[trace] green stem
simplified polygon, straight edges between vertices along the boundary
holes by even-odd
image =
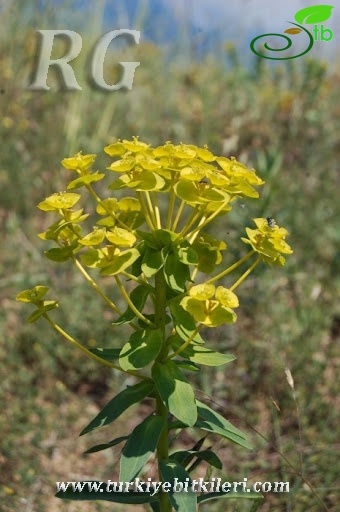
[[[147,280],[135,277],[134,275],[129,273],[125,271],[122,271],[121,274],[128,279],[134,281],[139,284],[144,286],[150,289],[150,291],[154,291],[154,289],[147,281]]]
[[[168,211],[166,224],[166,228],[170,230],[171,230],[171,222],[174,210],[175,203],[176,199],[176,195],[174,191],[174,178],[172,174],[170,192],[169,190],[170,195],[169,200]]]
[[[147,206],[146,206],[144,198],[141,192],[137,192],[138,198],[139,199],[142,211],[145,217],[145,219],[149,227],[152,232],[156,229],[155,224],[154,226],[153,221],[149,214]]]
[[[143,380],[149,380],[149,378],[136,372],[132,370],[125,371],[117,365],[101,358],[93,353],[74,339],[74,338],[65,331],[57,324],[52,320],[48,313],[45,313],[43,316],[52,326],[55,330],[71,343],[91,358],[104,365],[115,369],[120,371],[124,373],[128,373],[137,377]]]
[[[145,317],[136,307],[131,300],[123,285],[122,285],[118,276],[114,274],[114,278],[121,293],[128,305],[131,309],[136,315],[137,317],[151,327],[155,327],[155,324]]]
[[[155,321],[158,328],[162,330],[162,347],[156,360],[159,362],[166,358],[168,350],[166,343],[166,284],[163,269],[162,269],[155,274]],[[163,430],[160,436],[157,447],[157,455],[159,475],[160,481],[163,481],[160,471],[160,461],[169,459],[168,421],[168,410],[157,392],[156,401],[156,414],[164,418],[166,426]],[[160,512],[171,512],[172,508],[168,493],[164,492],[160,492]]]
[[[146,192],[144,192],[149,210],[151,218],[155,227],[155,229],[158,229],[157,221],[156,216],[155,210],[151,200],[150,194],[147,190]]]
[[[194,331],[192,335],[174,352],[167,356],[163,362],[165,362],[170,359],[173,358],[184,350],[188,346],[198,333],[201,329],[203,326],[203,324],[200,324]]]
[[[158,229],[160,229],[162,228],[160,212],[157,196],[158,195],[154,192],[153,191],[152,196],[154,204],[154,208],[156,219],[156,223],[158,227]]]
[[[211,284],[222,278],[230,273],[234,270],[239,266],[248,260],[255,252],[256,251],[252,250],[234,264],[229,267],[228,268],[212,278],[205,282],[205,284]]]
[[[175,219],[171,228],[171,230],[175,232],[176,229],[180,218],[184,208],[186,204],[187,203],[183,200],[182,200],[180,205],[177,210],[177,213]]]
[[[249,268],[230,288],[231,291],[235,290],[247,277],[256,267],[260,262],[261,261],[261,257],[259,256],[257,259]]]
[[[196,228],[186,235],[185,239],[192,237],[192,235],[196,233],[196,231],[200,232],[199,231],[213,220],[223,209],[228,203],[229,202],[229,198],[228,200],[224,201],[219,208],[208,217],[206,219],[203,223],[204,224],[199,224]]]
[[[78,269],[95,290],[103,299],[110,307],[112,309],[117,313],[122,316],[122,311],[110,300],[96,283],[86,271],[79,261],[73,255],[72,259],[74,263]]]
[[[160,436],[157,447],[157,455],[159,475],[159,481],[164,482],[160,472],[160,460],[166,460],[169,458],[168,435],[168,426],[166,426],[163,430]],[[160,512],[172,512],[172,507],[170,502],[168,493],[160,491],[159,504],[160,502]],[[166,419],[166,425],[167,425],[168,419],[168,411],[161,399],[157,394],[156,401],[156,414]]]
[[[89,192],[96,201],[96,202],[102,206],[102,207],[107,213],[110,216],[122,227],[130,232],[134,232],[130,227],[123,222],[116,216],[110,211],[108,209],[97,194],[96,193],[90,184],[86,184],[85,186]]]
[[[197,227],[197,229],[195,233],[192,236],[189,241],[189,242],[191,246],[194,242],[199,233],[202,226],[203,226],[206,219],[207,218],[203,215]]]
[[[184,240],[190,236],[184,236],[190,228],[202,214],[201,210],[198,210],[199,207],[196,206],[190,216],[188,220],[178,235],[175,241],[176,242]]]

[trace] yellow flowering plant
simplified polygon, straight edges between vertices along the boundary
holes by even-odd
[[[131,489],[123,492],[104,491],[95,495],[84,488],[82,492],[60,491],[57,495],[61,499],[82,500],[97,499],[129,504],[149,504],[153,511],[195,512],[198,505],[209,499],[235,497],[235,493],[219,492],[198,495],[194,492],[174,492],[173,485],[166,489],[166,483],[191,482],[191,472],[202,460],[219,470],[223,467],[221,461],[211,448],[202,449],[205,436],[189,450],[172,451],[172,432],[179,432],[189,427],[222,437],[242,447],[250,448],[246,436],[222,416],[196,397],[186,375],[200,370],[201,366],[221,366],[235,360],[233,355],[216,352],[206,344],[200,333],[203,327],[211,328],[236,322],[239,303],[235,290],[261,261],[267,264],[284,265],[284,256],[293,252],[285,240],[288,233],[271,219],[254,218],[256,229],[246,228],[246,237],[240,239],[251,248],[242,258],[226,268],[221,268],[223,251],[227,249],[226,243],[207,233],[205,229],[214,219],[228,214],[237,198],[258,198],[259,194],[256,187],[264,184],[253,169],[249,169],[233,158],[216,157],[208,149],[184,144],[175,145],[169,142],[154,148],[136,138],[112,143],[103,150],[113,159],[105,174],[91,170],[97,155],[80,153],[62,161],[63,167],[75,174],[64,192],[53,194],[37,205],[39,209],[57,218],[45,231],[37,236],[56,245],[44,252],[53,262],[71,262],[116,315],[113,327],[128,324],[132,330],[130,337],[120,346],[87,348],[54,321],[50,311],[59,306],[57,300],[44,300],[49,289],[44,285],[18,293],[16,300],[33,304],[36,308],[27,320],[32,323],[42,317],[69,342],[100,363],[132,376],[136,382],[117,394],[82,431],[81,435],[110,424],[132,405],[148,397],[155,403],[152,411],[128,435],[89,449],[89,453],[110,448],[124,442],[120,462],[120,482],[133,482],[143,471],[150,457],[155,454],[158,463],[159,481],[165,484],[155,493]],[[82,223],[91,215],[78,206],[81,187],[93,198],[97,215],[92,232],[85,232]],[[108,276],[127,304],[123,312],[104,290],[99,279]],[[112,175],[116,177],[108,186],[107,198],[99,197],[94,184]],[[215,285],[243,265],[247,267],[238,279],[229,286]],[[259,499],[258,493],[238,491],[237,497]]]

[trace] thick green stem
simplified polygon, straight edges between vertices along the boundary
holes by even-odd
[[[166,333],[165,329],[166,323],[166,285],[163,270],[162,268],[155,276],[155,324],[161,329],[163,334],[162,339],[162,347],[156,361],[162,361],[167,356],[168,348],[166,345]],[[167,460],[169,456],[169,451],[168,428],[167,424],[168,420],[168,411],[160,396],[157,393],[156,402],[156,414],[164,418],[166,423],[166,426],[162,432],[157,447],[157,451],[158,469],[160,466],[160,460]],[[160,492],[160,508],[161,512],[171,512],[172,508],[168,493],[164,492]],[[159,475],[160,481],[163,481],[159,470]]]

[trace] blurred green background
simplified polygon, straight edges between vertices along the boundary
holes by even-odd
[[[197,387],[202,387],[221,413],[247,432],[255,448],[250,452],[216,439],[209,440],[224,461],[224,471],[212,474],[226,481],[290,481],[290,494],[267,493],[259,511],[335,511],[339,488],[339,436],[340,238],[339,163],[340,77],[338,64],[320,60],[311,53],[300,59],[273,64],[254,56],[253,66],[246,68],[235,44],[226,40],[216,42],[216,51],[196,58],[189,41],[182,37],[171,57],[162,46],[149,41],[109,52],[105,61],[105,76],[108,83],[117,82],[117,61],[140,61],[131,91],[104,92],[92,87],[85,78],[93,42],[105,33],[102,9],[94,9],[86,35],[83,30],[83,50],[72,65],[83,91],[62,91],[57,73],[49,72],[50,91],[29,91],[24,87],[37,60],[37,29],[61,27],[55,25],[56,7],[39,8],[40,3],[0,2],[0,9],[3,29],[0,34],[1,104],[0,205],[0,328],[1,394],[0,509],[6,512],[57,512],[123,510],[119,506],[102,502],[77,504],[54,499],[55,481],[118,478],[117,465],[120,447],[83,458],[82,452],[90,446],[113,438],[109,427],[84,438],[77,438],[80,431],[115,393],[130,383],[121,375],[95,365],[57,336],[44,321],[29,326],[24,321],[31,312],[13,299],[20,290],[39,284],[49,285],[61,303],[58,319],[76,339],[88,346],[116,346],[122,343],[120,331],[111,327],[112,315],[68,264],[54,264],[43,256],[44,242],[35,236],[49,225],[50,217],[37,209],[36,204],[50,194],[65,188],[66,175],[59,162],[78,151],[98,153],[97,168],[104,169],[109,162],[101,148],[117,139],[135,136],[155,146],[168,140],[207,146],[216,154],[232,155],[255,170],[266,182],[259,201],[239,202],[223,223],[216,221],[210,231],[227,242],[226,265],[246,253],[240,238],[253,217],[272,216],[291,233],[288,240],[294,251],[283,268],[260,268],[241,286],[239,320],[234,327],[205,333],[214,348],[237,355],[237,361],[217,370],[206,368],[197,376]],[[115,427],[114,437],[122,435],[150,410],[147,401],[127,413]],[[224,511],[249,511],[252,504],[233,500],[207,503],[201,510]],[[80,15],[64,1],[64,18],[76,23]],[[188,447],[198,438],[193,430],[192,437],[178,440]],[[143,31],[144,16],[142,10],[134,28]],[[287,382],[285,369],[289,369],[294,379],[294,391]],[[55,56],[64,51],[61,43],[54,45]],[[207,467],[200,467],[197,476],[206,476]]]

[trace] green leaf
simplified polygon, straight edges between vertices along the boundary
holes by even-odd
[[[123,212],[131,213],[132,212],[139,211],[141,210],[141,206],[140,202],[137,198],[133,197],[125,197],[121,199],[120,198],[118,205],[119,205],[119,209]]]
[[[158,247],[161,248],[171,245],[176,239],[178,235],[174,232],[170,230],[164,229],[158,229],[153,232],[153,235]]]
[[[299,23],[311,24],[315,24],[323,22],[329,19],[332,13],[334,6],[328,5],[315,5],[313,6],[307,7],[300,10],[295,14],[295,20]]]
[[[172,505],[176,512],[196,512],[197,508],[197,498],[196,493],[191,490],[192,481],[190,476],[180,464],[171,461],[161,460],[159,465],[162,478],[163,481],[171,484],[169,491],[169,497]],[[188,492],[173,492],[176,484],[178,489],[179,484],[183,484],[188,482]]]
[[[139,285],[130,294],[130,298],[135,307],[140,311],[142,311],[144,307],[147,298],[150,292],[149,288],[143,285]],[[137,316],[129,306],[126,311],[114,322],[113,321],[112,325],[121,325],[126,323],[130,323]]]
[[[161,433],[165,426],[166,422],[166,418],[152,415],[143,420],[131,433],[122,453],[120,464],[120,473],[119,480],[123,482],[129,482],[135,479],[151,456],[156,449]]]
[[[124,436],[117,438],[108,443],[96,445],[85,451],[84,454],[88,454],[97,452],[105,450],[117,445],[118,444],[128,439],[130,437],[128,436]]]
[[[111,183],[108,187],[108,189],[113,190],[120,190],[128,187],[131,181],[131,178],[127,175],[123,175]]]
[[[210,421],[223,428],[232,432],[246,440],[246,436],[238,429],[232,425],[229,421],[224,418],[223,416],[212,409],[207,405],[197,400],[198,411],[200,416],[204,419]]]
[[[135,249],[138,250],[138,251],[140,255],[138,259],[132,264],[131,269],[131,274],[132,274],[136,277],[140,276],[142,272],[141,268],[142,260],[143,257],[147,246],[146,242],[143,240],[136,244]]]
[[[110,424],[115,420],[126,410],[132,405],[139,402],[150,394],[154,386],[152,381],[144,380],[137,384],[126,388],[113,398],[102,410],[82,431],[79,435],[83,435],[97,428]]]
[[[182,245],[175,250],[177,257],[179,261],[186,265],[196,265],[198,262],[198,256],[195,250],[188,244],[188,246],[182,246],[185,244],[180,244]]]
[[[213,433],[231,441],[237,444],[246,448],[251,449],[251,447],[248,442],[241,437],[231,432],[212,422],[199,420],[195,423],[194,427]]]
[[[99,215],[114,215],[119,209],[118,200],[113,197],[109,197],[105,199],[100,201],[101,202],[97,204],[96,211]]]
[[[180,305],[178,301],[173,300],[169,303],[171,313],[173,317],[176,331],[182,340],[186,341],[193,334],[196,328],[196,324],[194,320],[190,314],[186,311]],[[204,342],[199,333],[193,339],[194,343],[203,344]]]
[[[201,198],[208,202],[215,202],[217,203],[226,201],[229,197],[227,193],[222,190],[218,190],[215,188],[206,188],[201,196]]]
[[[131,170],[136,164],[135,158],[130,156],[127,156],[126,158],[118,160],[112,163],[107,169],[110,170],[117,172],[127,172]]]
[[[202,494],[201,496],[198,496],[197,501],[200,504],[207,501],[220,498],[235,499],[239,498],[246,499],[263,499],[262,495],[251,490],[247,488],[247,491],[230,491],[226,490],[226,492],[221,491],[219,492],[214,492]]]
[[[127,226],[132,230],[136,229],[137,228],[142,225],[145,221],[145,217],[142,211],[123,211],[116,216],[117,222],[119,225],[119,221]]]
[[[175,458],[176,461],[184,467],[188,464],[194,459],[194,455],[190,454],[186,454],[186,450],[182,450],[181,451],[175,452],[175,454],[173,454],[168,458],[172,459],[172,456],[176,454]],[[195,453],[199,451],[203,445],[205,440],[208,436],[204,436],[197,441],[190,452]]]
[[[131,247],[135,244],[136,240],[135,235],[129,230],[115,226],[106,231],[106,237],[108,241],[115,246],[124,247]]]
[[[156,274],[160,268],[162,268],[164,264],[164,261],[162,257],[162,253],[159,249],[155,250],[148,247],[145,252],[143,259],[143,262],[141,268],[146,277],[149,278]]]
[[[93,246],[98,245],[102,243],[105,237],[106,231],[104,228],[95,228],[95,229],[80,240],[79,241],[82,245],[87,246]]]
[[[219,353],[212,350],[199,345],[189,344],[184,350],[180,352],[179,356],[188,359],[193,362],[199,364],[210,366],[219,366],[230,362],[236,359],[233,355]],[[184,341],[177,335],[169,337],[169,341],[174,351],[180,348]]]
[[[74,244],[73,246],[69,246],[62,248],[52,248],[44,252],[47,258],[53,261],[58,262],[66,262],[72,255],[75,248]]]
[[[164,274],[167,285],[173,290],[180,292],[184,292],[186,283],[190,278],[190,272],[188,266],[179,261],[174,251],[167,256],[164,268]]]
[[[155,314],[154,313],[150,314],[143,313],[143,316],[148,320],[154,324],[156,325],[156,323],[157,319]],[[144,329],[148,328],[150,324],[148,324],[143,320],[139,318],[138,319],[138,326],[139,326],[143,329]],[[171,317],[167,314],[165,316],[165,325],[168,325],[172,321]]]
[[[174,191],[177,196],[184,201],[188,203],[193,205],[198,204],[203,204],[205,201],[200,198],[198,193],[197,186],[193,182],[185,180],[180,180],[174,187]]]
[[[67,189],[70,190],[76,189],[89,184],[93,182],[95,182],[99,181],[105,177],[105,174],[101,174],[96,171],[95,173],[82,176],[72,181],[68,184]]]
[[[202,272],[206,273],[210,273],[214,270],[217,265],[221,263],[222,257],[221,250],[226,249],[226,244],[215,239],[209,235],[205,233],[200,233],[196,239],[193,244],[193,248],[198,255],[199,260],[198,263],[198,269]]]
[[[239,194],[243,194],[244,196],[253,198],[257,198],[260,196],[259,195],[258,191],[253,188],[249,183],[244,180],[236,178],[234,180],[232,179],[231,183],[228,187],[228,192],[239,195]]]
[[[169,360],[164,363],[156,362],[152,368],[152,376],[157,390],[162,400],[171,414],[187,425],[192,427],[195,423],[197,418],[197,409],[193,390],[184,375],[174,362]]]
[[[57,301],[44,301],[42,305],[38,307],[40,308],[39,309],[35,311],[28,317],[27,321],[28,323],[32,323],[36,321],[48,311],[49,311],[58,307],[59,307],[59,305]]]
[[[197,400],[198,414],[205,421],[198,421],[195,426],[215,433],[220,435],[238,444],[247,448],[252,448],[247,441],[246,437],[240,430],[235,427],[228,421],[225,418],[205,404]]]
[[[113,493],[112,486],[110,491],[106,490],[107,482],[102,482],[94,481],[92,482],[76,482],[81,485],[84,484],[84,489],[81,491],[74,491],[72,487],[70,487],[65,491],[59,491],[55,496],[60,499],[78,501],[90,501],[97,500],[128,504],[142,504],[156,502],[159,498],[155,495],[151,496],[150,492],[140,492],[132,491],[124,492],[114,491]],[[96,485],[103,484],[97,488],[104,491],[102,492],[92,490],[88,490],[88,484]]]
[[[38,285],[31,289],[26,290],[21,292],[16,296],[16,300],[18,301],[37,304],[47,292],[49,289],[49,287],[43,286]]]
[[[161,329],[154,329],[149,328],[132,333],[129,340],[123,347],[119,357],[119,363],[122,369],[126,371],[139,369],[143,368],[156,358],[162,346],[163,334]]]
[[[128,184],[128,188],[133,188],[137,191],[157,191],[162,189],[165,185],[165,181],[162,177],[155,173],[145,170],[144,170],[137,174],[137,179]]]
[[[183,450],[175,452],[168,458],[172,461],[175,461],[185,467],[191,462],[192,458],[196,457],[197,458],[205,461],[214,467],[218,469],[222,469],[223,465],[221,461],[217,455],[213,452],[208,449],[200,451],[190,450]]]
[[[218,305],[209,315],[209,323],[206,325],[213,327],[219,326],[225,323],[235,323],[237,319],[237,315],[236,314],[232,309],[222,305]]]
[[[102,251],[98,249],[93,249],[89,248],[85,253],[81,254],[80,255],[80,259],[83,265],[87,266],[91,268],[98,268],[100,265],[103,258],[102,253]]]
[[[143,231],[139,230],[136,230],[136,234],[143,240],[145,241],[147,246],[152,248],[153,249],[157,250],[161,248],[162,247],[159,247],[156,241],[153,233]]]
[[[188,360],[174,360],[174,363],[180,368],[182,368],[191,371],[200,371],[200,367],[194,363]]]
[[[100,272],[101,275],[115,275],[127,269],[131,265],[138,259],[140,255],[137,249],[134,248],[123,252],[113,258],[115,259],[110,264],[103,268]]]
[[[121,351],[121,348],[114,348],[110,349],[102,348],[93,348],[88,350],[90,351],[90,352],[96,355],[102,359],[107,361],[109,362],[113,362],[118,360],[119,359],[119,355]]]

